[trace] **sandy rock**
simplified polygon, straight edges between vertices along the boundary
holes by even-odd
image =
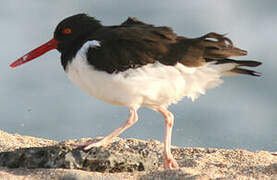
[[[10,134],[6,132],[0,130],[0,152],[8,151],[12,151],[16,149],[22,148],[35,147],[41,147],[53,145],[57,144],[57,142],[51,140],[40,138],[33,137],[29,136],[24,136],[17,134]]]
[[[88,152],[83,152],[80,148],[76,148],[76,144],[82,143],[90,139],[71,140],[59,143],[53,141],[31,137],[10,134],[0,131],[0,166],[0,176],[6,179],[56,179],[69,180],[114,179],[165,180],[169,179],[174,180],[189,179],[193,180],[218,179],[277,179],[277,153],[264,151],[252,152],[240,149],[231,150],[225,149],[201,148],[192,148],[172,147],[172,153],[180,165],[180,169],[166,170],[162,169],[162,155],[163,145],[160,141],[150,140],[124,139],[116,138],[111,144],[104,148],[94,148]],[[20,141],[20,145],[16,144]]]
[[[41,147],[27,148],[23,148],[8,152],[4,152],[0,153],[0,166],[4,167],[13,168],[56,168],[75,169],[79,169],[88,171],[107,172],[123,172],[146,171],[152,170],[158,168],[158,158],[156,154],[150,151],[137,149],[132,152],[125,151],[123,152],[120,148],[114,149],[114,146],[116,146],[117,142],[110,144],[107,148],[99,147],[94,148],[87,152],[84,152],[82,148],[78,147],[75,145],[68,145],[65,143],[58,144],[53,146]]]

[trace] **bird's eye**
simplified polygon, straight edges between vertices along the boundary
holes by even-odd
[[[66,28],[62,30],[62,33],[65,34],[71,34],[72,33],[72,29],[70,28]]]

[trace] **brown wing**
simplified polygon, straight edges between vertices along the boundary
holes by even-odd
[[[179,62],[188,67],[196,67],[204,65],[207,62],[212,60],[220,61],[225,60],[230,57],[246,55],[247,51],[234,47],[232,41],[223,35],[212,32],[198,38],[188,38],[177,36],[169,27],[156,27],[152,25],[144,23],[134,18],[129,18],[119,26],[112,26],[104,28],[93,36],[90,38],[101,41],[101,48],[93,48],[88,50],[88,59],[90,63],[100,70],[105,70],[111,73],[115,72],[124,71],[130,68],[135,68],[158,61],[166,65],[174,65]],[[94,61],[94,59],[99,59],[101,56],[101,61]]]
[[[198,38],[190,39],[183,37],[178,37],[178,41],[170,46],[170,50],[168,54],[162,61],[164,63],[172,64],[176,63],[176,60],[186,66],[191,67],[196,67],[205,64],[207,59],[212,59],[216,60],[223,59],[234,56],[239,56],[246,55],[247,51],[234,47],[232,41],[224,36],[216,33],[210,33]]]
[[[246,55],[247,51],[234,47],[232,41],[228,38],[223,35],[215,33],[209,33],[199,38],[191,39],[187,39],[183,37],[178,37],[178,42],[172,45],[169,55],[164,62],[175,62],[177,58],[179,60],[177,61],[189,67],[194,67],[201,66],[207,62],[213,62],[216,64],[220,64],[231,63],[237,65],[233,69],[229,70],[232,73],[239,74],[243,74],[255,76],[260,76],[260,73],[252,70],[240,68],[241,66],[254,67],[261,65],[262,63],[258,61],[246,60],[238,60],[230,59],[230,57],[241,56]]]
[[[107,71],[111,73],[115,72],[124,71],[130,68],[136,68],[149,63],[153,63],[163,58],[168,54],[168,50],[169,44],[177,43],[177,37],[170,28],[166,27],[156,27],[152,25],[146,24],[137,20],[129,18],[122,25],[118,26],[105,27],[90,37],[91,40],[94,39],[101,41],[101,47],[97,48],[90,48],[88,51],[88,62],[98,69]],[[101,58],[101,61],[95,61],[95,59],[98,59]]]

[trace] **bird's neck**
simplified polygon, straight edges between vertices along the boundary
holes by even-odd
[[[67,66],[73,59],[74,59],[77,53],[82,46],[87,40],[88,39],[81,38],[77,40],[73,42],[72,41],[72,45],[68,45],[68,47],[61,52],[61,63],[65,71]]]

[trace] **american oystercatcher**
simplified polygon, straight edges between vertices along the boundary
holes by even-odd
[[[178,36],[169,28],[164,26],[158,27],[142,22],[134,18],[129,18],[120,25],[114,26],[104,26],[96,19],[85,14],[78,14],[67,18],[60,22],[55,30],[53,39],[23,56],[9,66],[15,67],[32,60],[53,49],[57,49],[61,54],[61,63],[70,80],[86,92],[92,96],[103,101],[116,105],[125,106],[129,108],[130,112],[126,122],[107,136],[97,142],[89,142],[83,149],[88,150],[94,147],[106,145],[107,143],[137,122],[138,118],[137,111],[142,105],[159,112],[164,116],[165,122],[164,163],[164,168],[177,168],[178,164],[171,154],[171,134],[174,121],[174,115],[166,109],[170,105],[176,103],[186,96],[194,100],[207,89],[213,88],[223,83],[221,76],[229,75],[244,74],[254,76],[259,76],[260,74],[254,71],[242,68],[242,66],[255,67],[261,64],[261,62],[255,61],[242,61],[230,59],[230,57],[247,55],[247,51],[234,47],[232,41],[223,35],[215,33],[209,33],[198,38],[187,38],[182,36]]]

